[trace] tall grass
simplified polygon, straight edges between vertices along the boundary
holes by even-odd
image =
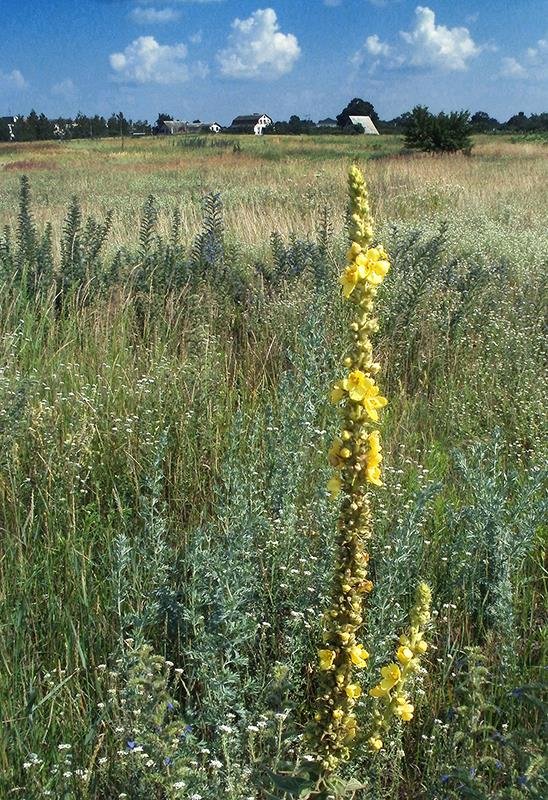
[[[325,452],[337,424],[324,392],[335,375],[334,355],[341,350],[343,310],[335,280],[342,258],[344,210],[339,190],[329,196],[334,230],[316,232],[323,195],[289,241],[284,214],[252,248],[245,219],[236,231],[231,213],[212,226],[212,215],[172,235],[173,211],[160,196],[142,213],[141,242],[116,239],[122,217],[127,230],[138,228],[136,214],[117,209],[110,240],[59,308],[59,278],[67,262],[59,219],[50,217],[52,282],[37,293],[4,265],[0,323],[0,665],[0,792],[1,796],[72,798],[266,798],[267,770],[307,756],[301,737],[315,696],[311,675],[334,554],[334,513],[325,496]],[[511,223],[501,215],[503,201],[484,199],[474,177],[494,164],[429,161],[432,182],[413,210],[421,164],[371,165],[373,187],[385,186],[381,217],[400,203],[403,211],[381,230],[394,265],[379,299],[384,384],[391,401],[383,435],[387,479],[378,505],[370,634],[379,665],[390,658],[419,574],[434,587],[435,641],[412,729],[403,740],[397,727],[375,762],[362,750],[348,771],[369,787],[356,796],[372,799],[542,796],[543,653],[542,490],[544,382],[541,306],[546,239],[511,163],[498,199],[517,181]],[[446,204],[443,187],[458,173],[471,202]],[[49,216],[40,187],[31,210],[38,242]],[[258,181],[248,192],[259,209],[266,186]],[[13,223],[9,238],[12,255],[23,245]],[[481,237],[470,230],[471,219],[481,220]],[[32,255],[23,275],[40,262]]]

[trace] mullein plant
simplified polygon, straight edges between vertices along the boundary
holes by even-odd
[[[352,347],[343,362],[348,374],[333,387],[330,400],[341,408],[342,430],[329,450],[329,461],[335,472],[327,486],[333,498],[342,497],[338,524],[337,561],[332,605],[325,615],[323,646],[318,653],[320,690],[310,742],[324,772],[329,774],[350,757],[350,749],[357,735],[356,704],[362,693],[358,673],[367,666],[369,655],[360,639],[364,618],[364,599],[374,586],[368,576],[368,560],[367,543],[372,534],[371,488],[382,486],[381,473],[382,451],[378,427],[379,411],[388,403],[374,380],[381,366],[374,360],[370,336],[378,330],[378,322],[374,315],[374,301],[379,287],[390,267],[387,255],[382,246],[372,246],[373,229],[365,181],[359,169],[352,165],[349,176],[351,210],[350,227],[351,246],[348,252],[348,263],[340,278],[344,297],[354,307],[351,322]]]
[[[383,745],[382,734],[389,729],[392,718],[398,718],[404,722],[412,721],[414,713],[414,707],[409,698],[409,685],[413,677],[421,668],[420,657],[426,653],[428,645],[424,638],[425,630],[430,620],[431,594],[429,586],[422,581],[417,587],[414,605],[411,610],[409,630],[400,636],[399,645],[393,662],[381,668],[381,678],[378,684],[369,691],[370,696],[376,699],[376,706],[373,713],[373,732],[369,739],[369,744],[372,750],[380,750]]]

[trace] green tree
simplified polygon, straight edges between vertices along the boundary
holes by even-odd
[[[473,114],[470,120],[471,127],[474,132],[481,133],[485,133],[490,131],[500,129],[500,124],[496,118],[490,117],[488,113],[483,111],[478,111]]]
[[[436,116],[430,113],[426,106],[416,106],[411,113],[406,128],[405,142],[407,147],[418,149],[429,152],[453,152],[470,149],[472,145],[470,138],[470,120],[468,111],[452,112],[448,114],[442,112]]]
[[[371,103],[360,98],[353,98],[350,102],[336,118],[338,126],[343,129],[350,125],[351,125],[350,116],[369,116],[375,125],[379,121],[379,117]]]

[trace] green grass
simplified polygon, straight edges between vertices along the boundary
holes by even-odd
[[[299,738],[313,709],[313,665],[330,588],[336,510],[326,497],[326,452],[338,421],[326,398],[345,345],[345,314],[336,283],[345,248],[345,172],[357,139],[242,139],[241,154],[187,149],[167,140],[130,142],[69,143],[56,149],[1,148],[0,162],[44,161],[44,170],[30,170],[36,226],[52,221],[56,267],[66,198],[75,191],[88,215],[115,208],[114,228],[96,267],[107,275],[118,246],[127,252],[120,275],[83,304],[70,295],[61,314],[50,293],[33,301],[9,271],[2,274],[0,329],[0,796],[112,799],[193,797],[265,800],[265,772],[307,754]],[[372,542],[374,586],[364,639],[373,661],[364,681],[367,689],[393,651],[419,577],[432,583],[435,610],[426,672],[415,689],[417,717],[404,731],[396,729],[376,759],[360,746],[347,772],[370,787],[356,796],[371,800],[544,797],[542,737],[545,648],[542,556],[546,386],[542,379],[546,237],[546,165],[540,144],[484,137],[472,157],[369,160],[367,166],[381,238],[392,255],[393,268],[379,297],[381,384],[390,401],[383,425],[387,485],[375,497],[376,536]],[[202,196],[211,189],[221,189],[225,203],[224,271],[209,263],[173,292],[157,280],[173,207],[182,209],[182,224],[174,270],[182,268],[200,226]],[[15,227],[19,170],[7,170],[0,188],[0,221]],[[160,213],[149,251],[139,241],[140,210],[151,192]],[[267,239],[274,229],[285,235],[286,260],[272,254]],[[143,290],[134,274],[148,264],[153,291]],[[331,230],[317,231],[324,205],[331,206]],[[305,242],[300,250],[286,240],[290,231]],[[365,699],[359,717],[366,728],[370,707]],[[150,755],[144,759],[127,745],[134,741]],[[360,159],[379,152],[365,141]],[[397,140],[381,136],[381,147],[397,147]]]

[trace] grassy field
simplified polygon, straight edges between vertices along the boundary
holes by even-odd
[[[374,583],[363,640],[372,654],[364,688],[391,657],[419,578],[432,585],[435,610],[425,671],[415,686],[416,718],[404,729],[396,726],[375,757],[361,743],[345,772],[368,786],[354,795],[361,800],[539,799],[546,796],[545,596],[545,278],[548,249],[546,145],[480,136],[471,156],[401,157],[398,137],[271,138],[163,139],[0,145],[0,797],[112,800],[123,798],[262,800],[274,796],[266,774],[307,757],[303,732],[313,712],[314,671],[323,611],[329,602],[337,508],[328,500],[326,454],[338,421],[326,398],[344,352],[346,315],[337,280],[346,247],[346,176],[349,163],[358,158],[368,179],[379,237],[391,255],[392,269],[378,297],[380,382],[390,402],[383,423],[386,483],[374,496],[376,535],[371,544]],[[359,714],[365,737],[372,704],[365,691]],[[30,177],[30,202],[20,190],[21,175]]]

